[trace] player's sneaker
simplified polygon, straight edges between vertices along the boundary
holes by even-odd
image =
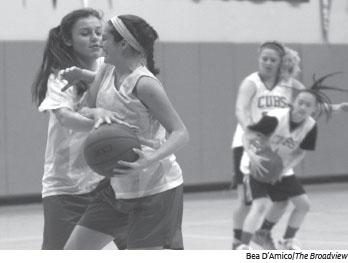
[[[283,239],[278,242],[278,249],[283,250],[300,250],[300,247],[295,243],[294,239]]]
[[[239,245],[241,245],[241,242],[233,242],[232,245],[232,250],[236,250]]]
[[[257,230],[254,234],[252,240],[254,242],[266,250],[275,250],[276,248],[273,239],[269,230],[261,229],[259,230]]]
[[[252,248],[248,245],[242,243],[240,244],[236,247],[236,250],[252,250]]]

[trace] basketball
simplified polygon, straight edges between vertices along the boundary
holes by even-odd
[[[85,140],[83,149],[86,162],[91,169],[97,173],[106,177],[110,177],[114,174],[113,169],[120,168],[118,161],[122,160],[124,161],[133,162],[137,160],[138,156],[132,149],[135,148],[142,149],[138,138],[131,128],[121,124],[111,123],[113,124],[106,124],[102,125],[95,130],[91,132]]]
[[[265,147],[265,148],[261,150],[258,154],[259,155],[268,159],[269,160],[265,160],[261,163],[264,168],[267,169],[267,172],[262,171],[261,174],[258,174],[252,173],[252,176],[257,180],[261,182],[267,183],[271,183],[272,184],[278,181],[280,177],[284,167],[283,168],[283,163],[281,157],[269,147]]]

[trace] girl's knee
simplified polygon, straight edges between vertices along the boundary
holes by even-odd
[[[265,211],[267,207],[267,202],[262,200],[254,200],[252,204],[252,211],[253,209],[254,213],[263,214]]]
[[[311,206],[310,201],[308,201],[304,203],[303,206],[303,210],[307,212],[310,210]]]
[[[295,209],[299,210],[305,213],[308,213],[310,211],[311,205],[309,200],[307,199],[304,200],[300,202],[295,205]]]

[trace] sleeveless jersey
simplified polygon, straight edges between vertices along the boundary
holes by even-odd
[[[138,127],[137,136],[147,140],[159,142],[159,145],[163,144],[165,140],[166,131],[136,96],[134,96],[133,91],[139,79],[144,76],[152,78],[160,83],[158,79],[144,66],[139,67],[132,72],[124,81],[118,91],[114,85],[114,66],[107,65],[101,70],[103,75],[99,88],[96,100],[96,107],[100,107],[112,111],[117,112],[118,116],[125,122],[131,125]],[[116,198],[121,199],[137,198],[154,194],[168,190],[183,184],[182,170],[176,161],[175,155],[171,155],[154,164],[149,167],[138,172],[120,177],[112,177],[111,184],[116,194]],[[142,150],[146,156],[156,150],[148,146],[142,145]]]
[[[296,163],[291,164],[294,160],[293,152],[299,148],[301,143],[314,126],[316,122],[312,117],[308,117],[300,126],[291,131],[290,128],[290,108],[283,109],[277,109],[270,111],[267,115],[276,117],[278,120],[278,124],[275,130],[272,134],[270,138],[270,143],[272,150],[278,153],[281,158],[283,162],[284,169],[283,170],[283,175],[285,176],[294,175],[293,168],[302,160],[298,159]],[[241,163],[241,169],[243,173],[250,173],[249,168],[249,158],[246,152],[244,152]]]
[[[251,123],[256,123],[261,119],[262,115],[273,109],[280,108],[285,108],[289,106],[292,102],[293,91],[292,84],[291,80],[285,82],[285,81],[279,83],[271,90],[268,89],[260,78],[258,71],[248,76],[246,80],[252,81],[256,87],[255,93],[251,101],[250,108]],[[232,148],[243,146],[242,142],[242,138],[243,132],[242,128],[239,123],[236,129],[232,143]]]

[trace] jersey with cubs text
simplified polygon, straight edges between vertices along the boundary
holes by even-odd
[[[255,123],[259,121],[264,114],[273,109],[282,108],[286,108],[291,104],[292,100],[293,93],[292,80],[286,81],[288,82],[283,81],[278,84],[272,89],[268,89],[264,83],[261,79],[258,72],[254,72],[245,79],[252,82],[253,82],[256,88],[255,93],[252,99],[251,98],[250,109],[251,123]],[[242,137],[243,131],[240,125],[238,123],[237,127],[232,144],[232,148],[242,146]]]

